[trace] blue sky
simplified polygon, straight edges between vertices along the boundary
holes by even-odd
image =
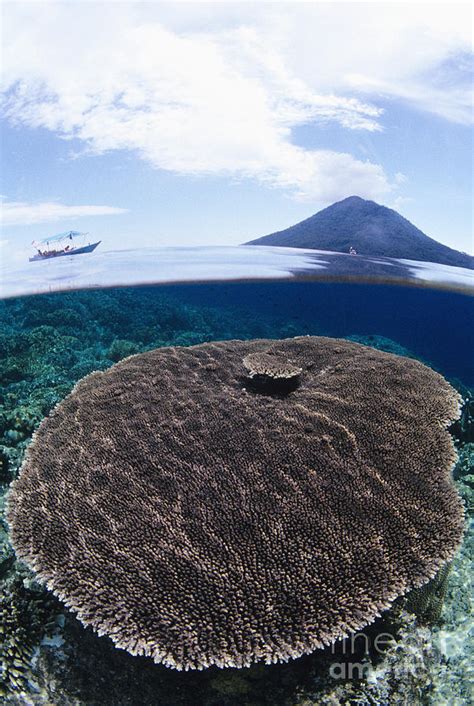
[[[6,2],[3,6],[2,165],[2,257],[21,256],[31,241],[68,228],[89,231],[108,246],[235,244],[291,225],[335,201],[356,194],[393,207],[429,235],[454,248],[472,252],[472,123],[470,5],[465,3],[211,3],[65,2]]]

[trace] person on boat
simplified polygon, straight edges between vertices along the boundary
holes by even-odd
[[[351,246],[350,245],[349,254],[352,255],[357,255],[357,251]]]

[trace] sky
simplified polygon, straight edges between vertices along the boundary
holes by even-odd
[[[78,0],[11,2],[2,3],[1,161],[1,258],[23,257],[31,242],[68,229],[86,231],[109,248],[152,246],[234,245],[287,227],[348,196],[357,195],[394,208],[430,236],[451,247],[472,253],[472,20],[470,3],[217,2],[127,2]]]

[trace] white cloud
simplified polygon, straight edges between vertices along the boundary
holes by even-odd
[[[52,130],[66,138],[78,138],[92,154],[115,149],[130,149],[157,168],[184,174],[225,174],[254,180],[323,202],[352,194],[381,199],[397,187],[379,165],[326,149],[306,150],[294,143],[293,129],[302,124],[338,123],[343,129],[377,131],[383,128],[383,112],[377,104],[381,95],[392,96],[455,121],[466,122],[467,86],[459,83],[456,62],[450,62],[450,79],[440,88],[433,76],[439,66],[466,49],[467,32],[457,6],[447,5],[436,9],[409,5],[397,9],[391,4],[284,3],[268,5],[217,3],[211,5],[114,3],[10,3],[5,10],[4,46],[5,112],[11,121]]]
[[[363,96],[378,103],[381,97],[397,98],[407,104],[456,122],[468,124],[472,121],[472,96],[470,58],[472,54],[472,11],[469,3],[429,2],[380,2],[344,4],[332,9],[328,3],[309,3],[292,19],[290,12],[285,17],[291,23],[286,32],[298,32],[298,42],[287,48],[290,66],[298,69],[298,75],[311,86]]]
[[[466,125],[472,122],[473,114],[472,104],[473,96],[470,89],[462,86],[453,90],[452,86],[447,92],[442,86],[437,86],[433,79],[431,83],[408,82],[404,84],[391,83],[382,79],[375,78],[359,75],[347,75],[347,83],[360,92],[377,93],[393,98],[401,99],[414,106],[439,115],[444,118],[453,122]]]
[[[413,203],[414,199],[411,197],[402,196],[398,196],[392,200],[388,205],[392,208],[399,212],[403,210],[403,207],[407,204]]]
[[[65,205],[53,202],[31,203],[7,201],[0,202],[0,221],[3,226],[26,225],[58,221],[64,219],[70,220],[86,216],[91,216],[112,215],[126,212],[126,209],[107,206],[94,206],[90,205],[72,206]]]

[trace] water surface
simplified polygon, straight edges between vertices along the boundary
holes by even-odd
[[[43,261],[13,263],[4,262],[0,269],[0,297],[39,293],[72,289],[177,282],[311,278],[316,279],[356,279],[368,281],[387,281],[434,285],[465,291],[474,289],[474,274],[471,270],[432,263],[388,258],[374,258],[313,250],[257,246],[230,247],[146,248],[122,250],[98,250],[90,254],[55,258]]]

